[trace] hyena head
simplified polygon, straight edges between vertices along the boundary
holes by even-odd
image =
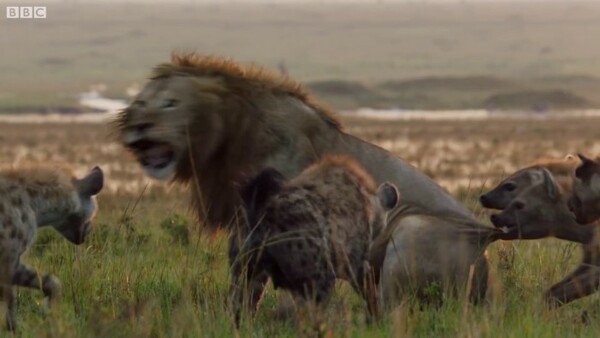
[[[542,168],[536,167],[532,168],[527,168],[516,172],[499,183],[496,187],[480,196],[480,202],[484,208],[502,210],[507,208],[511,201],[522,192],[531,186],[532,184],[540,175]]]
[[[600,217],[600,162],[590,159],[580,154],[579,156],[582,162],[577,168],[575,173],[575,177],[573,181],[573,190],[568,202],[569,209],[575,216],[577,222],[583,224],[591,223]]]
[[[78,203],[73,203],[76,207],[63,214],[50,216],[55,219],[51,223],[53,227],[67,239],[71,242],[78,245],[84,242],[87,235],[91,229],[91,222],[95,215],[97,210],[97,203],[95,197],[102,189],[104,180],[102,170],[98,167],[94,167],[88,175],[80,179],[74,178],[72,182],[72,186],[74,190],[72,193]]]
[[[240,194],[245,210],[245,215],[250,226],[256,225],[267,201],[281,190],[286,181],[285,177],[278,170],[269,167],[264,169],[256,176],[250,179],[246,182],[242,183],[240,190]]]
[[[516,239],[537,239],[555,235],[563,224],[566,217],[572,219],[572,218],[561,196],[560,188],[554,180],[550,172],[546,169],[540,169],[541,173],[532,183],[529,187],[516,196],[502,212],[490,216],[490,218],[493,224],[498,228],[503,230],[506,236]]]

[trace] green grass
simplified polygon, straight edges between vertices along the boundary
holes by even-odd
[[[8,162],[21,160],[66,161],[85,171],[98,164],[105,170],[107,188],[99,197],[100,211],[88,240],[82,246],[73,246],[49,228],[40,231],[34,246],[24,255],[24,261],[37,268],[56,274],[63,283],[63,297],[50,312],[43,311],[41,291],[18,289],[18,337],[226,337],[238,335],[242,337],[293,337],[299,335],[295,323],[277,320],[277,307],[283,293],[270,288],[255,321],[245,320],[239,332],[234,330],[226,303],[229,275],[227,265],[227,237],[225,232],[213,239],[199,233],[188,208],[188,194],[181,188],[162,189],[161,185],[155,184],[145,192],[135,208],[138,195],[110,192],[113,188],[137,182],[144,188],[143,174],[137,163],[110,136],[107,125],[89,124],[0,124],[0,160]],[[576,245],[555,240],[498,242],[489,246],[489,258],[492,270],[490,290],[485,303],[474,308],[460,299],[447,301],[441,308],[417,306],[409,303],[388,312],[380,325],[369,326],[364,323],[364,306],[346,283],[340,282],[327,312],[326,325],[336,337],[379,337],[383,336],[452,337],[597,337],[600,332],[599,295],[592,295],[551,312],[543,308],[541,298],[543,292],[575,268],[580,258],[580,251]],[[409,161],[441,183],[468,178],[469,186],[450,190],[483,221],[487,219],[475,199],[482,188],[481,179],[489,187],[506,174],[526,165],[540,156],[582,152],[592,156],[600,151],[597,133],[598,119],[547,120],[531,121],[512,120],[482,121],[385,121],[345,118],[343,122],[348,132],[380,145]],[[8,335],[0,330],[0,337]]]
[[[40,231],[34,245],[23,258],[31,265],[57,275],[63,283],[63,297],[48,311],[44,311],[41,292],[22,289],[18,291],[18,337],[221,337],[230,336],[257,337],[296,337],[300,330],[292,320],[278,320],[276,309],[283,292],[269,289],[256,318],[252,321],[246,316],[239,331],[234,329],[226,303],[228,286],[227,239],[224,233],[213,239],[199,233],[195,223],[185,207],[185,199],[177,201],[172,192],[154,189],[147,192],[136,205],[137,196],[108,194],[100,197],[101,210],[88,240],[82,246],[73,246],[49,228]],[[580,255],[575,245],[553,240],[530,242],[498,242],[489,247],[492,269],[492,284],[486,301],[481,306],[473,306],[460,299],[449,299],[440,307],[405,303],[385,315],[385,319],[378,325],[365,325],[364,310],[361,302],[346,284],[340,282],[325,315],[323,331],[326,335],[350,337],[410,336],[429,337],[433,336],[526,337],[597,336],[600,331],[597,294],[554,311],[545,310],[541,302],[541,293],[573,268]],[[592,314],[588,324],[582,324],[583,311]]]

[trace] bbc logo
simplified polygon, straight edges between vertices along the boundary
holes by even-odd
[[[6,6],[6,18],[11,19],[45,19],[47,11],[45,6]]]

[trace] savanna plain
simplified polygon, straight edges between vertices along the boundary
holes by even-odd
[[[18,291],[18,337],[99,337],[296,336],[299,330],[293,320],[280,319],[278,304],[283,292],[269,288],[255,321],[245,320],[239,330],[235,330],[226,303],[228,284],[227,233],[212,235],[202,232],[188,207],[188,195],[184,187],[167,185],[147,180],[136,163],[118,143],[107,124],[0,124],[0,159],[14,161],[68,161],[83,173],[95,164],[105,170],[107,186],[99,196],[100,211],[88,240],[80,246],[73,246],[51,229],[41,230],[35,243],[24,259],[33,266],[56,274],[63,283],[62,299],[46,312],[39,292],[22,289]],[[522,337],[597,336],[600,331],[599,296],[594,295],[551,311],[545,309],[541,299],[542,292],[576,266],[581,254],[577,245],[550,239],[537,241],[495,242],[488,250],[492,268],[489,294],[484,304],[472,306],[462,298],[448,300],[441,306],[420,306],[409,300],[387,314],[379,325],[366,325],[362,303],[347,285],[339,283],[324,319],[323,332],[330,336],[376,337],[383,336],[421,336]],[[595,138],[598,119],[570,119],[469,121],[385,121],[342,117],[347,131],[388,149],[418,167],[449,190],[486,223],[489,214],[478,205],[477,196],[509,173],[541,156],[559,156],[578,151],[594,154],[600,153],[600,142]]]
[[[594,2],[525,4],[473,4],[463,0],[462,5],[405,4],[401,5],[227,5],[110,5],[71,3],[48,5],[48,18],[43,21],[0,21],[0,114],[86,110],[78,102],[79,93],[94,88],[111,98],[128,98],[126,89],[140,87],[153,65],[166,61],[173,50],[223,55],[284,71],[303,82],[324,101],[344,111],[360,107],[432,109],[511,108],[587,109],[600,107],[600,43],[600,6]],[[80,175],[97,164],[106,172],[106,187],[98,197],[100,209],[91,234],[83,245],[74,247],[51,229],[42,229],[23,261],[58,276],[63,285],[62,298],[47,312],[38,291],[18,289],[18,337],[295,337],[300,332],[293,320],[279,319],[278,303],[283,293],[270,288],[254,321],[245,320],[237,331],[226,305],[228,285],[227,233],[204,234],[189,208],[187,187],[151,182],[117,141],[108,124],[0,123],[0,128],[0,162],[59,161],[73,163]],[[552,311],[545,309],[541,294],[577,266],[582,253],[576,244],[549,239],[536,241],[495,242],[488,249],[491,271],[489,292],[485,303],[473,307],[463,297],[445,301],[442,306],[419,305],[409,300],[386,314],[380,324],[366,325],[363,304],[344,282],[338,285],[323,322],[322,332],[329,337],[417,336],[422,337],[597,337],[600,333],[600,298],[595,294]],[[341,117],[346,131],[378,145],[407,160],[451,192],[486,224],[490,213],[479,206],[477,196],[515,170],[543,156],[563,156],[568,153],[600,154],[599,118],[577,118],[564,116],[455,121],[383,120]]]

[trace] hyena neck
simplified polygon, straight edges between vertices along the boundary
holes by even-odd
[[[588,244],[592,242],[597,235],[597,233],[600,228],[594,225],[582,225],[575,222],[574,220],[565,218],[565,220],[562,220],[561,225],[554,233],[554,237],[565,240],[579,243],[584,244]]]
[[[62,219],[67,215],[73,212],[76,208],[76,201],[72,198],[60,200],[50,201],[39,198],[41,199],[36,199],[37,203],[34,203],[35,207],[34,208],[36,216],[38,227],[42,227],[51,225],[56,222]]]
[[[77,209],[80,202],[75,188],[72,176],[68,171],[58,168],[23,165],[25,166],[3,169],[0,173],[0,195],[5,202],[4,206],[17,210],[21,210],[21,213],[31,213],[35,218],[35,225],[40,226],[49,225],[63,217],[67,214]]]
[[[584,244],[588,244],[594,239],[597,227],[593,225],[584,225],[577,223],[572,215],[566,206],[567,205],[566,198],[569,196],[562,196],[561,201],[554,207],[556,208],[554,224],[556,224],[551,234],[554,237],[565,240]]]

